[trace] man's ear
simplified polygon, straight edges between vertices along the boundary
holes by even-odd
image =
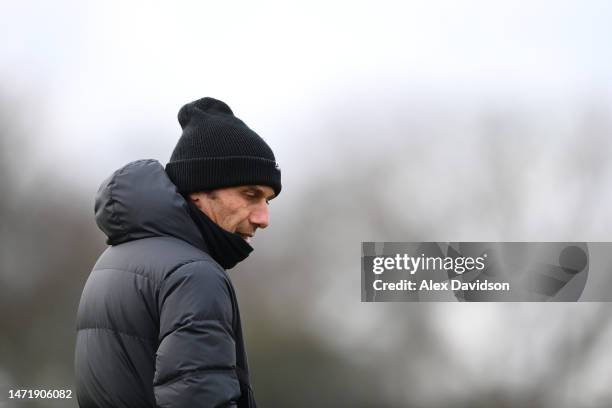
[[[194,192],[189,194],[188,197],[191,202],[202,211],[206,213],[209,208],[209,201],[214,198],[213,192],[200,191],[201,192]]]
[[[188,198],[190,202],[194,204],[196,207],[202,211],[204,211],[204,207],[205,201],[203,195],[205,193],[199,192],[195,192],[188,194],[187,198]]]
[[[195,192],[194,193],[190,193],[188,196],[191,202],[198,202],[200,198],[200,194],[202,193]]]
[[[191,201],[196,202],[201,200],[204,198],[216,199],[217,195],[216,196],[216,191],[212,190],[214,191],[201,191],[197,192],[189,193],[188,197],[189,197]]]

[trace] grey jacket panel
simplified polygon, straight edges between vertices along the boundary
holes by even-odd
[[[180,268],[164,281],[159,296],[161,309],[159,337],[160,341],[156,357],[156,371],[154,379],[155,395],[160,406],[171,407],[179,401],[187,406],[198,406],[198,401],[207,401],[209,407],[225,406],[228,401],[237,401],[240,396],[240,386],[235,372],[236,362],[236,349],[232,324],[233,320],[233,311],[229,302],[231,288],[224,271],[208,262],[202,261],[188,264]],[[195,392],[184,392],[194,384],[199,384]]]
[[[112,245],[100,256],[85,285],[77,314],[77,335],[75,355],[76,387],[80,407],[216,407],[231,406],[239,400],[241,393],[236,371],[237,343],[242,347],[241,329],[236,334],[236,314],[238,308],[230,281],[226,273],[205,251],[205,243],[187,211],[186,203],[169,180],[159,162],[148,160],[132,163],[119,170],[103,183],[96,200],[96,220]]]

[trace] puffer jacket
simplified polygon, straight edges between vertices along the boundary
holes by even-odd
[[[188,211],[186,202],[169,179],[160,163],[153,160],[140,160],[118,170],[102,184],[96,198],[95,210],[97,224],[107,236],[110,247],[100,256],[85,285],[77,313],[77,333],[75,355],[76,392],[80,407],[136,408],[143,407],[255,407],[249,381],[247,363],[236,296],[228,274],[207,254],[207,245]]]

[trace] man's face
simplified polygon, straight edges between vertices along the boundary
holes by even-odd
[[[249,243],[257,228],[266,228],[269,224],[268,202],[275,196],[273,189],[269,186],[253,185],[251,186],[241,186],[218,189],[211,192],[199,192],[190,194],[191,201],[214,222],[226,231],[239,234]]]

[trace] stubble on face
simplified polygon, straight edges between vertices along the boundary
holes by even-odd
[[[214,190],[209,192],[195,193],[191,194],[191,198],[195,205],[202,211],[214,222],[226,231],[238,234],[249,243],[257,228],[264,228],[269,224],[267,202],[274,197],[274,191],[268,186],[240,186]]]
[[[233,233],[237,233],[240,227],[248,216],[248,210],[238,195],[227,189],[222,190],[215,190],[207,193],[208,203],[208,210],[207,215],[218,225],[225,230]]]

